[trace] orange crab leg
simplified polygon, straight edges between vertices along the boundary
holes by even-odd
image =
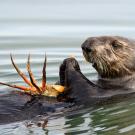
[[[43,74],[42,77],[42,87],[43,93],[46,89],[46,66],[47,58],[45,54],[45,57],[43,69],[42,74]]]
[[[33,87],[32,83],[28,80],[26,76],[22,73],[14,62],[11,54],[10,53],[11,61],[14,67],[18,73],[29,86]]]
[[[28,56],[27,69],[30,77],[36,85],[36,83],[37,83],[31,70],[30,61],[30,53]]]
[[[29,75],[32,85],[36,88],[39,93],[42,94],[42,89],[41,91],[40,87],[37,87],[39,86],[35,84],[37,83],[36,80],[35,81],[34,76],[31,70],[30,63],[30,53],[28,57],[27,68]]]
[[[5,85],[13,88],[16,88],[26,91],[36,92],[36,89],[34,89],[31,87],[27,87],[23,86],[13,85],[5,83],[0,82],[1,85]]]

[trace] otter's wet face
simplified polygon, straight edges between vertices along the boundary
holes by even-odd
[[[135,51],[133,43],[128,40],[128,39],[120,37],[115,36],[113,37],[106,36],[102,37],[93,37],[89,38],[82,44],[82,48],[85,59],[89,62],[92,63],[93,66],[97,71],[101,77],[108,78],[113,78],[122,77],[128,75],[132,75],[135,70]]]

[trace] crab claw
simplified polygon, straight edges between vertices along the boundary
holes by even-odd
[[[36,89],[32,87],[28,87],[16,85],[7,84],[7,83],[0,82],[1,85],[5,85],[10,87],[15,88],[22,90],[26,92],[31,92],[36,93]]]
[[[52,85],[46,84],[46,68],[47,58],[45,54],[45,58],[42,72],[42,85],[40,86],[37,85],[37,81],[35,79],[33,74],[31,70],[30,61],[30,53],[28,56],[27,67],[27,69],[30,79],[31,80],[27,79],[27,78],[25,74],[19,70],[19,69],[16,64],[15,64],[13,60],[12,55],[10,55],[11,59],[11,61],[18,74],[21,76],[24,81],[25,82],[29,85],[28,87],[16,85],[14,85],[6,83],[0,82],[1,85],[5,85],[10,87],[15,88],[22,90],[27,93],[40,95],[51,96],[55,96],[55,97],[60,93],[64,92],[65,89],[66,88],[60,85]]]
[[[45,53],[45,58],[42,72],[42,91],[44,92],[46,89],[46,66],[47,58]]]
[[[35,79],[34,80],[34,76],[31,70],[30,63],[30,55],[29,53],[27,65],[27,70],[29,74],[30,79],[33,86],[37,89],[38,93],[42,94],[42,90],[40,88],[36,83],[37,83]]]
[[[14,62],[12,55],[10,53],[10,56],[12,64],[16,70],[17,72],[22,78],[29,86],[33,87],[32,83],[28,80],[25,74],[22,74],[24,73],[20,71],[20,70]]]
[[[4,83],[1,82],[0,84],[8,86],[13,88],[17,88],[25,91],[31,91],[31,93],[35,92],[41,94],[42,93],[42,89],[41,91],[40,89],[36,84],[36,79],[35,81],[32,71],[31,73],[30,62],[30,55],[28,56],[27,69],[30,77],[30,81],[29,79],[27,79],[26,75],[22,72],[20,70],[15,63],[11,54],[10,55],[11,61],[13,65],[17,72],[22,78],[30,87],[26,87],[22,86],[12,85]]]

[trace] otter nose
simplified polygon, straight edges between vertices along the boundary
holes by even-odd
[[[88,44],[83,44],[82,46],[82,50],[90,53],[91,52],[93,51],[93,47],[86,45]]]

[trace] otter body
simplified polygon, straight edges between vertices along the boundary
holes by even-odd
[[[36,117],[40,116],[45,116],[45,118],[52,114],[53,112],[57,113],[65,111],[65,108],[70,107],[74,106],[73,105],[72,103],[67,103],[59,101],[55,98],[50,97],[38,96],[37,97],[26,94],[22,92],[12,91],[14,92],[8,93],[10,94],[1,95],[0,98],[0,124],[4,124],[13,122],[18,121],[26,120],[30,120]],[[40,117],[39,118],[40,121]]]
[[[29,95],[21,94],[13,94],[2,96],[0,98],[0,123],[8,122],[25,119],[32,118],[37,115],[46,115],[51,112],[56,112],[57,110],[61,111],[65,109],[74,105],[79,105],[90,106],[103,104],[121,101],[121,100],[135,97],[135,42],[126,38],[115,36],[104,36],[100,37],[92,37],[87,39],[82,45],[82,49],[84,56],[88,62],[92,63],[92,66],[98,71],[99,79],[95,82],[90,81],[83,75],[81,71],[78,63],[76,59],[72,58],[68,58],[64,60],[60,67],[60,85],[67,87],[64,93],[58,96],[58,98],[56,99],[37,97],[36,98]]]
[[[105,101],[113,99],[118,98],[119,100],[123,98],[130,98],[130,95],[134,97],[135,89],[135,42],[126,38],[117,36],[103,36],[99,37],[91,37],[86,40],[82,45],[82,49],[85,59],[92,64],[93,67],[97,70],[99,78],[96,82],[96,83],[89,80],[82,74],[79,66],[77,61],[73,58],[69,58],[64,61],[60,71],[61,71],[61,80],[61,84],[66,86],[69,90],[67,92],[70,96],[76,99],[79,103],[84,102],[84,103],[93,104],[100,103],[101,101]],[[95,100],[92,103],[91,100]],[[64,79],[63,78],[65,77],[65,81],[63,81]],[[66,71],[64,73],[62,71]],[[65,75],[62,77],[63,74]]]

